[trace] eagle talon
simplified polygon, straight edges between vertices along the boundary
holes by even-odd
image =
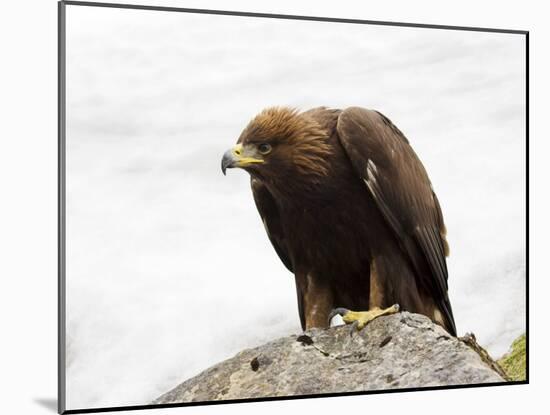
[[[382,309],[375,307],[367,311],[353,311],[343,308],[337,308],[331,311],[329,315],[329,324],[333,317],[338,314],[342,316],[343,320],[346,324],[351,324],[353,333],[354,329],[359,330],[363,329],[368,323],[380,316],[398,313],[400,309],[400,307],[397,303],[387,308]]]
[[[358,320],[354,321],[350,324],[350,333],[349,333],[351,338],[353,338],[354,331],[355,332],[360,330],[358,326],[359,324]]]
[[[333,318],[337,315],[339,315],[343,317],[346,314],[350,312],[351,311],[345,308],[339,307],[340,308],[336,308],[331,311],[328,317],[328,324],[330,327],[330,324]]]

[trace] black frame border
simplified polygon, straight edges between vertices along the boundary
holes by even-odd
[[[66,180],[65,171],[66,161],[65,157],[66,117],[66,10],[65,3],[62,1],[58,3],[58,59],[57,63],[58,67],[58,144],[58,333],[58,372],[57,387],[58,413],[64,413],[66,408],[66,294],[66,261],[65,194],[65,186]]]
[[[63,0],[58,2],[58,177],[58,349],[58,414],[70,414],[106,412],[200,406],[254,402],[262,402],[303,399],[412,392],[477,388],[482,387],[524,385],[529,384],[530,363],[529,342],[529,131],[529,55],[529,31],[525,30],[412,23],[339,18],[233,11],[171,7],[118,3],[109,3]],[[66,277],[66,218],[65,214],[66,152],[66,5],[187,13],[293,20],[403,27],[448,30],[469,31],[525,35],[525,66],[526,72],[525,87],[526,111],[525,115],[526,127],[525,145],[526,151],[526,304],[526,380],[519,381],[410,388],[333,393],[210,401],[104,407],[96,408],[66,409],[66,369],[65,349],[66,341],[66,293],[65,289]]]

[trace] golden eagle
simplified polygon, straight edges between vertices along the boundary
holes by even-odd
[[[238,139],[237,145],[223,154],[222,169],[224,175],[227,168],[239,167],[249,172],[254,199],[270,240],[283,263],[295,276],[299,312],[302,328],[327,327],[334,313],[341,314],[346,323],[353,323],[360,328],[377,316],[403,310],[424,314],[456,337],[456,329],[448,293],[448,274],[445,256],[449,255],[445,227],[440,206],[425,169],[404,135],[388,118],[379,112],[358,107],[341,110],[322,107],[303,112],[283,107],[267,108],[251,120]]]

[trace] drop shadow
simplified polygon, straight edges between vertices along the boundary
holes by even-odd
[[[36,398],[35,397],[34,402],[43,407],[53,412],[57,413],[57,399],[53,398]]]

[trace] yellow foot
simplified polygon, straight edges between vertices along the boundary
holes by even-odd
[[[385,315],[393,314],[399,312],[399,304],[395,304],[390,307],[383,309],[377,307],[373,308],[368,311],[353,311],[343,308],[337,308],[332,311],[329,316],[329,324],[333,317],[338,314],[342,316],[343,320],[346,324],[351,324],[359,330],[363,328],[371,321],[380,316]]]

